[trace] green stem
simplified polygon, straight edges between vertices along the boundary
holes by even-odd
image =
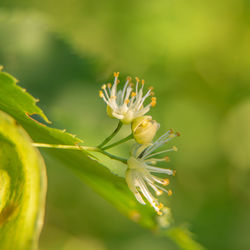
[[[101,148],[105,145],[118,133],[121,128],[123,124],[120,120],[117,127],[110,136],[105,139],[102,143],[97,146],[99,148]]]
[[[106,150],[113,147],[128,141],[129,140],[133,139],[133,135],[131,132],[131,134],[123,139],[120,140],[112,144],[102,148],[104,150]]]
[[[60,145],[54,144],[36,143],[32,143],[33,146],[37,147],[48,148],[63,149],[80,150],[80,151],[84,150],[89,151],[93,151],[101,153],[107,156],[112,159],[119,161],[125,164],[127,164],[127,160],[123,158],[113,155],[97,147],[82,146],[78,145]]]
[[[100,149],[99,150],[101,151],[97,151],[107,156],[112,159],[119,161],[125,164],[127,164],[127,159],[122,158],[111,154],[107,152]]]

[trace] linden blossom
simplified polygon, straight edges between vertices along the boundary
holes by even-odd
[[[136,83],[135,92],[133,89],[132,83],[130,83],[131,79],[132,78],[128,77],[122,90],[117,90],[119,72],[114,73],[115,78],[113,86],[109,83],[102,86],[102,90],[99,91],[99,96],[106,102],[107,106],[107,112],[110,117],[119,119],[122,123],[127,124],[131,123],[135,118],[140,117],[147,113],[152,105],[153,108],[156,104],[156,97],[152,97],[150,103],[144,107],[143,106],[144,101],[150,96],[154,95],[153,91],[152,93],[153,88],[149,88],[146,94],[143,97],[144,80],[141,81],[141,86],[139,89],[139,83],[140,81],[138,77],[136,77]]]
[[[169,157],[167,156],[160,158],[155,158],[155,156],[172,151],[177,151],[177,148],[175,146],[169,149],[154,153],[154,151],[173,138],[180,135],[178,133],[174,133],[171,129],[153,143],[148,144],[144,145],[136,145],[134,149],[132,150],[131,155],[127,162],[128,168],[126,172],[126,181],[130,190],[132,191],[138,201],[142,204],[146,204],[142,196],[144,196],[148,202],[152,205],[156,212],[160,215],[162,215],[163,204],[161,203],[153,196],[148,187],[150,187],[157,195],[161,195],[165,191],[169,196],[173,194],[171,190],[166,190],[163,186],[169,185],[169,179],[163,179],[155,176],[151,173],[160,173],[175,176],[175,170],[161,168],[153,166],[158,162],[163,161],[169,162]]]

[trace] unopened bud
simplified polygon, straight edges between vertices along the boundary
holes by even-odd
[[[143,116],[137,118],[132,122],[131,126],[134,137],[137,143],[141,144],[145,144],[150,143],[153,139],[160,125],[154,120],[153,121],[151,116]]]

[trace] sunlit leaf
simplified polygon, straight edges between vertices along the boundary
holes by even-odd
[[[29,136],[19,124],[15,120],[5,113],[0,111],[0,184],[0,249],[9,250],[33,249],[37,248],[38,240],[42,227],[43,223],[46,189],[46,172],[43,160],[38,150],[32,146],[32,142]]]

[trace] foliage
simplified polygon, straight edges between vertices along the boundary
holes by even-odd
[[[1,162],[0,169],[0,249],[18,250],[27,249],[32,249],[37,248],[39,236],[43,225],[45,204],[46,186],[47,183],[45,166],[42,158],[38,150],[32,146],[30,137],[16,121],[4,112],[0,111],[0,144],[1,142],[0,153]]]
[[[63,150],[53,149],[49,151],[51,154],[59,159],[95,190],[108,200],[122,212],[133,220],[152,230],[161,229],[162,225],[168,223],[171,219],[171,215],[167,216],[161,219],[161,223],[158,223],[156,216],[153,210],[145,206],[140,205],[134,198],[128,189],[123,179],[112,174],[108,170],[101,166],[101,162],[86,152],[75,152],[71,150]],[[35,99],[16,84],[16,79],[6,73],[2,72],[0,74],[0,108],[14,117],[26,130],[34,140],[42,142],[49,142],[55,144],[69,144],[78,143],[82,141],[64,131],[51,128],[31,118],[31,115],[37,114],[44,118],[48,123],[48,120],[42,111],[34,104],[38,101]],[[2,192],[5,194],[9,184],[9,179],[4,178],[4,174],[2,175],[4,185],[6,186]],[[41,189],[35,192],[40,193]],[[184,247],[184,249],[192,249],[190,248]],[[6,162],[6,168],[9,168]],[[4,126],[1,127],[4,131]]]

